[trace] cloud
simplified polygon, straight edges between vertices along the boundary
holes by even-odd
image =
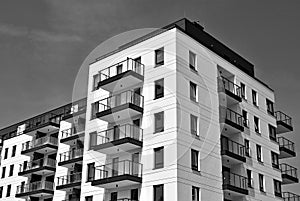
[[[5,35],[13,37],[27,37],[33,40],[40,42],[81,42],[82,40],[81,36],[62,33],[58,33],[41,30],[36,29],[32,29],[32,30],[25,27],[21,27],[10,25],[4,24],[0,24],[0,35]]]

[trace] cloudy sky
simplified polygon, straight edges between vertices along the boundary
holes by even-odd
[[[147,28],[158,28],[185,16],[193,20],[198,20],[205,28],[210,33],[249,60],[255,65],[257,76],[271,86],[276,92],[276,108],[285,112],[293,117],[295,132],[291,133],[288,137],[294,141],[300,151],[300,108],[298,104],[300,96],[300,71],[298,59],[300,58],[300,4],[299,0],[282,1],[278,0],[253,0],[249,1],[237,0],[184,0],[180,1],[172,0],[90,0],[86,1],[74,0],[1,0],[0,5],[0,95],[0,128],[69,102],[72,98],[72,91],[77,72],[86,56],[100,43],[117,34],[134,29]],[[297,160],[288,160],[290,164],[300,167],[300,161],[298,157]],[[300,185],[293,185],[289,188],[294,191],[299,190]]]

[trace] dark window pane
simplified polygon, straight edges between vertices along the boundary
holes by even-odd
[[[154,187],[154,201],[164,201],[164,197],[163,193],[164,189],[163,190],[163,185],[157,185],[155,186]]]
[[[154,113],[155,123],[154,121],[155,125],[155,132],[160,132],[164,131],[164,112],[160,112],[155,114]]]
[[[154,151],[155,157],[154,155],[155,160],[154,158],[155,162],[154,167],[155,169],[159,168],[163,168],[164,164],[164,147],[158,147],[160,148],[155,148]]]
[[[164,50],[165,49],[161,48],[157,50],[155,50],[155,64],[158,65],[163,65],[164,63]]]
[[[155,81],[155,99],[156,99],[160,98],[164,96],[164,79],[160,79],[160,80]]]

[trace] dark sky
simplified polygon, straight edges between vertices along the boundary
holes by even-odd
[[[85,57],[100,43],[117,34],[134,29],[147,28],[159,28],[185,16],[192,20],[198,20],[205,28],[210,33],[246,58],[255,65],[257,76],[271,86],[276,91],[276,108],[285,112],[293,117],[295,132],[286,135],[295,142],[297,147],[300,147],[300,109],[298,105],[300,97],[300,87],[299,83],[300,71],[298,59],[300,58],[300,0],[283,0],[253,0],[249,1],[241,0],[198,0],[192,1],[184,0],[180,1],[144,0],[90,0],[86,1],[74,0],[1,0],[0,5],[0,111],[0,128],[1,128],[71,101],[73,85],[78,71]],[[290,164],[300,167],[300,162],[298,158],[287,160]],[[295,192],[300,189],[300,185],[291,185],[290,189]]]

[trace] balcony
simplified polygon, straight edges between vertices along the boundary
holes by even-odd
[[[21,176],[27,176],[32,174],[32,173],[40,175],[44,175],[48,174],[53,173],[56,171],[56,160],[49,158],[43,158],[41,159],[35,160],[31,162],[23,163],[25,164],[20,164],[20,167],[18,175]]]
[[[26,124],[25,130],[22,132],[32,136],[36,132],[32,132],[34,131],[46,133],[51,132],[55,130],[58,130],[60,126],[61,115],[51,114],[52,113],[47,113],[47,114],[35,117],[27,121]]]
[[[82,173],[80,172],[78,173],[76,173],[63,176],[57,178],[56,190],[65,190],[69,191],[71,189],[76,188],[80,189],[81,185]]]
[[[226,78],[221,76],[222,77],[218,77],[218,91],[226,94],[226,105],[228,106],[242,102],[241,91],[241,87],[237,85],[231,81]]]
[[[66,129],[61,131],[61,136],[60,143],[69,144],[67,145],[72,145],[74,144],[74,140],[80,139],[82,140],[84,139],[85,131],[84,126],[83,128],[77,127],[71,127],[73,128]]]
[[[58,149],[58,139],[54,137],[50,136],[46,136],[41,138],[40,138],[30,141],[28,141],[22,144],[22,149],[21,154],[26,155],[30,155],[34,152],[37,152],[43,154],[49,153]]]
[[[287,164],[283,163],[284,164],[280,164],[280,167],[282,175],[282,182],[283,186],[285,184],[298,183],[299,181],[297,175],[297,168],[291,166]]]
[[[91,182],[92,186],[96,186],[108,189],[116,188],[116,187],[120,188],[122,187],[129,186],[137,184],[141,184],[142,180],[142,164],[133,162],[128,160],[125,160],[117,162],[108,164],[96,167],[95,168],[95,175]]]
[[[29,183],[25,185],[21,185],[17,186],[16,198],[17,197],[28,197],[26,196],[42,197],[52,195],[54,194],[53,186],[54,186],[53,182],[45,181],[39,181],[35,182]]]
[[[70,122],[71,121],[73,117],[80,116],[85,116],[86,110],[86,103],[87,99],[85,98],[78,101],[74,102],[71,104],[70,104],[64,108],[64,113],[61,120]]]
[[[126,91],[119,94],[117,94],[99,101],[95,103],[97,105],[98,111],[96,114],[96,117],[104,121],[108,122],[112,122],[119,121],[127,119],[131,119],[136,116],[142,114],[143,112],[144,97],[143,96],[133,92],[134,91]]]
[[[125,60],[120,62],[100,71],[98,77],[99,81],[97,85],[97,88],[101,88],[107,91],[119,91],[126,88],[131,88],[136,85],[143,82],[144,78],[144,65],[141,63],[130,58],[128,58]]]
[[[300,195],[297,195],[293,193],[289,192],[283,192],[283,200],[286,201],[300,201]]]
[[[277,122],[277,128],[276,130],[277,134],[293,131],[292,120],[292,118],[280,111],[276,111],[275,114]]]
[[[223,190],[227,193],[229,193],[233,195],[234,196],[248,195],[248,187],[247,178],[243,176],[226,171],[223,171]]]
[[[244,126],[243,126],[245,122],[244,121],[242,115],[228,108],[226,108],[220,107],[220,122],[223,127],[223,128],[222,132],[226,134],[233,134],[241,132],[245,131],[244,130]]]
[[[80,163],[81,165],[83,158],[83,149],[76,149],[69,151],[61,153],[60,153],[59,157],[59,161],[58,165],[61,166],[63,166],[69,168],[75,163]]]
[[[245,146],[236,142],[233,141],[226,137],[222,136],[221,139],[221,153],[223,157],[223,164],[234,165],[240,163],[245,163],[246,161],[245,150]]]
[[[279,148],[280,152],[279,159],[287,158],[291,157],[295,157],[296,155],[294,144],[293,142],[283,137],[277,137],[277,141],[279,144]]]
[[[120,152],[126,152],[132,150],[132,149],[141,148],[143,144],[142,140],[143,136],[143,129],[134,125],[128,124],[124,124],[126,125],[116,126],[112,128],[101,132],[97,134],[91,134],[91,144],[90,148],[105,154],[114,154]]]

